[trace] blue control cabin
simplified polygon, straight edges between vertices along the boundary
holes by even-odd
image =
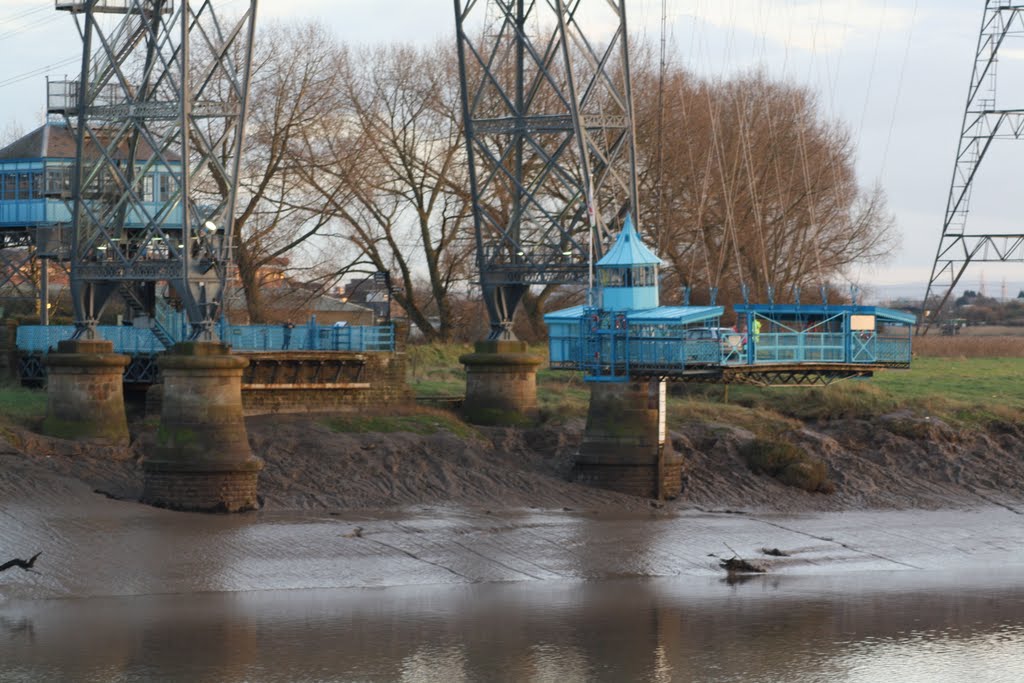
[[[595,265],[595,303],[546,313],[551,368],[584,371],[586,381],[623,381],[638,376],[704,380],[715,377],[741,381],[743,372],[761,377],[757,382],[803,383],[800,373],[816,375],[817,382],[856,376],[870,376],[870,369],[885,367],[909,368],[914,316],[893,309],[856,305],[747,304],[735,307],[738,325],[724,328],[720,323],[724,310],[722,306],[659,306],[658,281],[659,258],[643,244],[629,215],[613,247]],[[785,373],[773,372],[767,381],[765,370],[784,369]]]
[[[44,228],[71,224],[70,204],[76,151],[76,139],[63,123],[51,121],[0,150],[0,229]],[[141,195],[146,215],[126,215],[124,225],[125,229],[140,228],[153,221],[172,229],[181,225],[181,207],[167,205],[177,185],[181,166],[176,158],[166,163],[154,163],[152,150],[141,142],[136,155],[133,190]],[[124,179],[131,173],[120,177],[97,177],[88,179],[82,191],[84,197],[100,201],[116,201],[118,194],[126,191]],[[126,165],[129,158],[128,149],[108,150],[116,161]]]

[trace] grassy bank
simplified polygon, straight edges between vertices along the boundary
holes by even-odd
[[[828,387],[784,388],[723,387],[716,385],[672,385],[668,415],[673,422],[701,421],[729,423],[761,434],[792,429],[798,420],[808,421],[849,418],[869,418],[903,409],[965,425],[981,424],[995,420],[1024,423],[1024,357],[924,356],[922,352],[961,347],[961,338],[937,338],[945,341],[922,348],[909,371],[884,371],[871,380],[842,382]],[[472,349],[469,345],[419,345],[409,347],[409,381],[417,397],[457,397],[465,392],[465,373],[457,358]],[[544,363],[538,373],[538,398],[544,421],[556,423],[585,416],[590,392],[579,373],[549,370]],[[11,384],[0,385],[0,425],[35,426],[46,413],[45,391],[27,389]],[[340,431],[429,431],[440,425],[448,431],[459,432],[434,412],[396,424],[380,418],[334,425]],[[1024,339],[1009,343],[998,339],[987,349],[1016,351]],[[538,346],[530,350],[546,359],[546,347]]]
[[[47,399],[44,391],[29,389],[10,383],[2,383],[0,387],[0,426],[8,426],[13,425],[31,427],[37,424],[45,416]]]
[[[726,422],[762,433],[793,428],[793,420],[866,419],[903,409],[967,425],[999,420],[1024,423],[1024,358],[1011,355],[1024,345],[1024,339],[1009,341],[1000,338],[981,344],[974,349],[995,354],[991,357],[952,353],[948,356],[916,356],[911,370],[883,371],[873,379],[841,382],[828,387],[792,387],[766,388],[708,385],[677,385],[672,387],[669,410],[670,419],[682,421],[707,421]],[[417,396],[458,396],[464,392],[465,374],[457,358],[471,347],[455,345],[410,347],[410,381]],[[556,420],[585,416],[589,392],[579,373],[553,371],[543,365],[538,374],[538,399],[545,419]],[[925,348],[930,352],[965,349],[958,338],[946,338]],[[533,347],[531,351],[546,358],[546,347]]]

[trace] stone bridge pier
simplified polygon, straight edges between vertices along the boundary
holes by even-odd
[[[113,342],[100,339],[90,340],[80,339],[59,342],[57,352],[49,354],[45,362],[48,370],[47,395],[47,415],[43,423],[42,432],[49,436],[82,441],[96,441],[117,445],[128,445],[129,439],[122,380],[122,375],[130,360],[128,356],[113,353]]]
[[[231,354],[228,345],[212,342],[187,342],[178,344],[158,361],[164,383],[156,448],[143,459],[144,481],[143,503],[179,510],[214,512],[239,512],[258,508],[257,479],[264,463],[251,452],[243,419],[241,388],[242,371],[249,362],[244,358]]]
[[[627,382],[590,382],[591,395],[584,438],[579,450],[574,470],[574,478],[578,482],[627,494],[664,500],[677,497],[681,491],[682,456],[674,452],[666,431],[665,412],[666,384],[664,380],[631,380]]]
[[[483,425],[517,425],[533,420],[537,413],[537,399],[536,372],[543,359],[528,352],[527,343],[519,341],[482,341],[476,343],[474,353],[463,355],[459,360],[465,366],[467,374],[466,394],[463,406],[463,415],[471,423]]]

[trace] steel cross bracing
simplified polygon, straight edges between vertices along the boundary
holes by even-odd
[[[1024,229],[997,233],[967,231],[967,218],[971,194],[978,168],[995,140],[1017,140],[1024,136],[1024,109],[998,108],[996,93],[999,51],[1008,37],[1024,38],[1024,3],[990,0],[985,5],[957,154],[947,204],[942,234],[923,305],[933,313],[923,317],[918,328],[920,335],[927,332],[971,262],[993,262],[1024,261]],[[934,296],[940,296],[939,304],[931,307],[928,302]]]
[[[591,262],[600,257],[618,229],[617,220],[628,207],[637,221],[635,150],[624,0],[455,0],[458,50],[480,282],[490,318],[492,339],[512,338],[511,321],[519,301],[531,285],[588,284]],[[588,27],[601,26],[600,36]]]
[[[215,339],[214,322],[220,315],[231,251],[233,218],[251,65],[256,1],[178,0],[56,0],[56,8],[73,14],[83,43],[82,73],[78,81],[48,83],[48,111],[62,114],[77,140],[77,161],[72,185],[71,284],[78,335],[93,336],[97,319],[112,294],[128,286],[139,290],[132,300],[151,300],[155,284],[166,281],[193,323],[192,338]]]
[[[0,230],[0,300],[9,299],[26,299],[35,298],[37,294],[37,286],[35,280],[36,261],[35,256],[35,243],[31,230],[27,228]]]

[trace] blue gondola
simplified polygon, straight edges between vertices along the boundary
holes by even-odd
[[[874,369],[909,367],[914,316],[900,311],[875,306],[823,304],[747,304],[734,306],[738,322],[736,328],[724,328],[720,322],[724,309],[720,306],[660,306],[657,283],[661,260],[644,245],[628,215],[614,246],[595,265],[596,288],[591,297],[592,304],[555,311],[543,316],[548,327],[551,368],[583,371],[587,381],[623,381],[640,376],[682,379],[736,381],[755,379],[754,383],[799,383],[812,376],[823,382],[845,377],[869,376]]]

